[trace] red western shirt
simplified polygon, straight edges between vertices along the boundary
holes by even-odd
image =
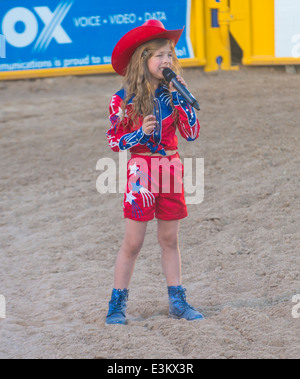
[[[189,141],[193,141],[199,137],[200,125],[194,110],[177,91],[170,92],[168,88],[164,86],[160,86],[155,92],[154,105],[154,113],[158,122],[154,132],[150,135],[145,134],[142,129],[143,119],[141,116],[138,125],[133,125],[132,121],[128,118],[127,114],[131,107],[133,98],[130,100],[125,110],[125,116],[121,122],[122,111],[121,107],[126,95],[124,88],[114,95],[111,100],[109,106],[111,126],[107,133],[107,138],[111,149],[116,152],[129,149],[131,153],[137,154],[146,152],[159,153],[163,156],[166,155],[166,150],[177,150],[178,140],[176,134],[176,129],[178,128],[182,137]],[[173,103],[178,112],[178,125],[176,128],[174,111],[171,106],[171,95]]]

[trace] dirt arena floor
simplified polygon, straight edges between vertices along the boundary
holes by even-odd
[[[300,294],[300,207],[299,174],[300,107],[299,103],[300,73],[291,75],[282,68],[243,68],[239,71],[205,74],[202,68],[185,69],[184,75],[191,91],[198,98],[201,105],[199,116],[201,127],[200,139],[192,144],[180,139],[181,158],[204,158],[205,176],[204,199],[201,204],[188,206],[190,216],[182,221],[180,235],[183,285],[187,288],[187,300],[205,315],[206,321],[194,322],[169,319],[166,283],[161,269],[159,248],[156,242],[156,220],[152,221],[131,282],[127,326],[105,326],[105,317],[113,283],[114,262],[123,237],[122,194],[100,194],[95,187],[100,171],[95,168],[100,158],[114,158],[118,164],[118,154],[112,152],[108,146],[105,134],[108,127],[108,105],[111,95],[120,88],[120,79],[114,75],[54,78],[20,81],[0,82],[0,138],[1,160],[0,234],[1,242],[0,292],[6,299],[6,318],[0,320],[0,358],[223,358],[300,358],[300,319],[292,316],[294,295]]]

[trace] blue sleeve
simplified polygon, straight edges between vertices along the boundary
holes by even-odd
[[[139,129],[133,132],[124,135],[120,138],[119,145],[119,149],[122,150],[126,150],[131,148],[136,145],[140,144],[142,145],[146,144],[149,140],[151,136],[151,134],[149,135],[145,134],[142,129],[142,127],[139,128]]]

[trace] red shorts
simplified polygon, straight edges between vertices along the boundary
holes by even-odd
[[[138,221],[151,221],[154,217],[164,220],[177,220],[187,217],[187,209],[184,196],[183,175],[183,166],[178,153],[174,155],[164,157],[154,156],[146,156],[133,154],[127,165],[127,182],[126,191],[124,195],[124,217]]]

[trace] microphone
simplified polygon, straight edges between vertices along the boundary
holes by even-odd
[[[177,91],[182,95],[187,102],[197,110],[200,111],[200,107],[199,104],[192,94],[190,93],[188,89],[177,80],[177,76],[174,71],[173,71],[169,68],[165,68],[162,73],[165,79],[168,83],[172,82]]]

